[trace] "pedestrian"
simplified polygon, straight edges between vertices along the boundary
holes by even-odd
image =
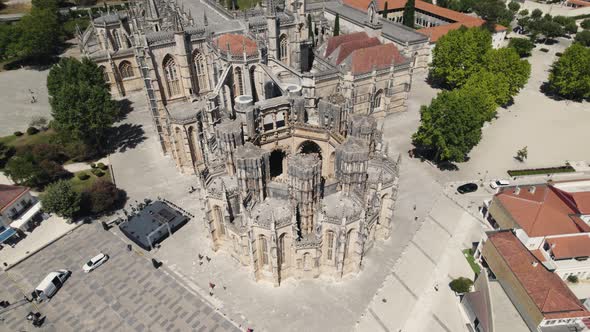
[[[437,291],[438,293],[439,287],[437,282],[434,287],[435,291]]]
[[[416,209],[416,205],[414,205],[413,208],[414,212]]]

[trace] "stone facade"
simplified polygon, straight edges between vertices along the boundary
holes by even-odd
[[[280,10],[269,0],[265,10],[257,8],[246,20],[209,24],[206,19],[198,24],[175,3],[161,0],[145,0],[132,3],[128,11],[100,16],[79,38],[84,53],[103,67],[113,94],[123,95],[138,88],[139,81],[146,95],[163,152],[174,159],[180,172],[197,177],[202,185],[202,198],[206,213],[205,225],[213,249],[226,251],[241,264],[250,267],[254,280],[267,280],[277,286],[287,278],[314,278],[324,274],[336,278],[359,271],[367,251],[378,241],[389,238],[392,226],[393,209],[397,193],[399,161],[388,158],[376,120],[390,112],[404,111],[415,61],[412,52],[381,39],[374,46],[390,51],[387,59],[362,56],[371,50],[362,47],[340,44],[338,54],[343,54],[345,66],[323,58],[321,51],[332,41],[327,29],[318,40],[308,40],[305,5],[290,1]],[[369,24],[367,29],[381,29],[377,24]],[[326,24],[321,18],[315,24]]]

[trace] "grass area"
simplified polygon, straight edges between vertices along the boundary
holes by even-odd
[[[30,12],[31,10],[31,3],[17,3],[13,4],[6,4],[4,8],[0,10],[0,15],[11,14],[21,14],[21,13],[25,14]]]
[[[464,249],[462,252],[464,256],[468,262],[470,266],[476,275],[480,275],[479,274],[481,271],[481,267],[476,263],[474,258],[472,249]]]
[[[560,173],[575,172],[575,169],[569,165],[564,166],[547,168],[530,169],[516,170],[508,170],[508,175],[512,176],[539,175],[546,174]]]
[[[74,173],[74,176],[69,180],[72,186],[75,191],[80,193],[87,190],[99,179],[105,180],[111,182],[110,170],[103,171],[104,175],[100,177],[95,176],[97,175],[92,174],[91,169],[86,170]],[[84,180],[79,179],[77,175],[81,173],[85,173],[90,176],[88,179]]]
[[[45,131],[41,131],[36,134],[32,135],[28,135],[27,133],[23,133],[23,135],[19,136],[11,135],[0,137],[0,142],[5,144],[16,148],[24,146],[29,146],[38,144],[43,143],[49,143],[51,138],[56,135],[55,130],[49,129]]]
[[[260,4],[260,0],[237,0],[237,3],[239,10],[246,10],[252,8],[254,8],[259,2]]]

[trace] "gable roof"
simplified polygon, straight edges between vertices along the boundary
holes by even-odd
[[[590,257],[590,237],[587,233],[582,235],[570,236],[563,237],[547,238],[547,243],[549,243],[551,247],[551,251],[555,259],[565,259],[579,257]]]
[[[362,40],[356,40],[341,44],[338,49],[334,53],[338,52],[336,59],[336,64],[340,64],[343,61],[352,53],[360,49],[369,47],[379,45],[381,44],[378,38],[372,37],[374,38],[369,38]]]
[[[27,192],[30,191],[28,187],[9,185],[0,184],[0,212],[2,212],[6,209],[15,201]]]
[[[378,69],[389,67],[392,63],[397,64],[408,61],[405,57],[403,57],[395,45],[391,43],[379,45],[354,51],[352,55],[351,70],[354,74],[360,74],[369,72],[373,70],[373,68]]]
[[[336,36],[329,38],[326,45],[327,45],[326,50],[324,54],[325,57],[329,57],[336,48],[338,48],[341,44],[353,41],[360,40],[364,40],[370,37],[365,32],[356,32],[358,33],[353,33]]]
[[[503,188],[500,192],[495,195],[497,199],[514,220],[526,233],[530,237],[570,234],[584,232],[590,232],[590,227],[576,216],[578,212],[575,207],[563,200],[562,192],[552,186],[543,184],[541,185],[536,185],[534,192],[523,186],[517,195],[514,187],[509,187]]]
[[[502,231],[494,233],[488,233],[488,238],[491,243],[497,250],[506,264],[545,318],[552,319],[580,317],[588,317],[590,314],[559,276],[549,271],[541,264],[535,256],[530,253],[511,231]]]

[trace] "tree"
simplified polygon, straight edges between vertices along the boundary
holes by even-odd
[[[63,5],[64,1],[58,0],[32,0],[31,3],[33,7],[41,9],[51,9],[55,11],[56,10]]]
[[[528,147],[526,146],[516,152],[516,156],[515,158],[521,162],[525,162],[523,161],[528,158]]]
[[[20,28],[19,30],[19,25],[13,24],[0,24],[0,59],[5,59],[16,55],[18,51],[17,43],[20,39],[22,34]]]
[[[520,4],[514,1],[511,1],[508,5],[508,9],[514,13],[516,13],[518,12],[520,8]]]
[[[509,84],[509,88],[510,96],[515,96],[519,91],[527,82],[530,76],[531,68],[530,63],[526,60],[521,60],[517,52],[514,48],[502,48],[498,49],[491,49],[483,56],[483,67],[490,72],[499,75],[504,75]]]
[[[403,24],[409,27],[414,28],[415,20],[415,0],[407,0],[407,1],[404,7],[403,16]]]
[[[510,92],[510,84],[505,75],[497,74],[484,69],[474,74],[468,79],[463,88],[470,88],[479,89],[492,98],[495,104],[500,105],[505,105],[510,101],[512,96]],[[495,114],[495,111],[487,116],[484,120],[491,120]]]
[[[590,30],[583,30],[576,34],[574,41],[579,43],[587,47],[590,47]]]
[[[429,106],[421,106],[421,124],[416,133],[412,136],[413,142],[420,150],[427,151],[435,162],[448,161],[464,161],[466,156],[481,139],[481,128],[483,123],[496,106],[489,94],[473,87],[442,91],[434,98]]]
[[[574,275],[570,275],[567,277],[567,281],[571,283],[578,283],[579,279],[578,276]]]
[[[533,42],[531,40],[522,38],[512,38],[509,42],[508,47],[514,48],[521,58],[530,56],[532,50],[535,46]]]
[[[20,31],[20,37],[17,43],[18,55],[29,58],[43,60],[43,58],[51,56],[56,50],[61,41],[62,31],[61,25],[59,21],[58,15],[54,10],[48,9],[33,8],[30,13],[22,17],[16,28]]]
[[[585,19],[581,22],[580,26],[584,29],[590,29],[590,19]]]
[[[553,65],[550,72],[548,84],[549,90],[564,98],[578,100],[590,97],[590,66],[586,65],[590,62],[590,50],[579,43],[575,43],[568,47],[563,54]]]
[[[82,205],[86,211],[95,214],[99,214],[114,209],[121,200],[125,198],[125,192],[119,189],[111,182],[102,179],[95,182],[89,190],[82,195],[83,199]]]
[[[552,20],[557,23],[561,25],[564,30],[569,34],[574,34],[578,31],[578,27],[574,19],[570,17],[560,16],[554,16]]]
[[[95,63],[85,57],[82,62],[72,58],[63,58],[59,63],[51,68],[48,76],[47,83],[55,126],[61,134],[83,142],[90,146],[100,150],[105,147],[108,132],[119,113],[117,105],[112,99],[109,91],[102,77],[102,73]]]
[[[334,27],[333,36],[338,36],[340,32],[339,15],[337,12],[335,19]]]
[[[70,182],[64,180],[60,180],[47,186],[45,193],[41,197],[42,208],[47,212],[57,214],[57,215],[71,220],[77,215],[80,210],[80,202],[81,198],[80,194],[74,191]]]
[[[529,11],[526,9],[524,9],[520,11],[519,14],[522,17],[528,16],[529,15]]]
[[[483,56],[487,51],[491,49],[491,36],[489,32],[483,29],[476,27],[467,29],[463,27],[459,29],[451,31],[439,39],[433,53],[433,58],[430,72],[431,78],[449,88],[454,88],[459,87],[464,84],[467,79],[480,68]]]
[[[548,39],[553,39],[560,36],[564,34],[564,30],[562,26],[558,23],[552,21],[548,19],[544,19],[540,21],[539,32],[545,36],[545,44]]]
[[[457,293],[461,294],[466,293],[470,291],[473,284],[473,281],[467,278],[463,277],[459,277],[459,278],[452,280],[450,284],[449,285],[452,290]]]
[[[480,17],[486,21],[486,26],[490,31],[494,31],[496,24],[500,24],[505,26],[509,26],[514,17],[514,13],[506,8],[505,2],[502,0],[481,0],[474,3],[474,10]]]
[[[15,150],[14,147],[9,146],[1,142],[0,143],[0,169],[4,168],[9,159],[15,154]]]
[[[539,8],[535,9],[531,12],[531,18],[537,20],[535,19],[540,19],[542,17],[543,13]]]
[[[383,16],[383,18],[387,19],[388,11],[388,2],[386,1],[384,5],[384,9],[382,14]]]

